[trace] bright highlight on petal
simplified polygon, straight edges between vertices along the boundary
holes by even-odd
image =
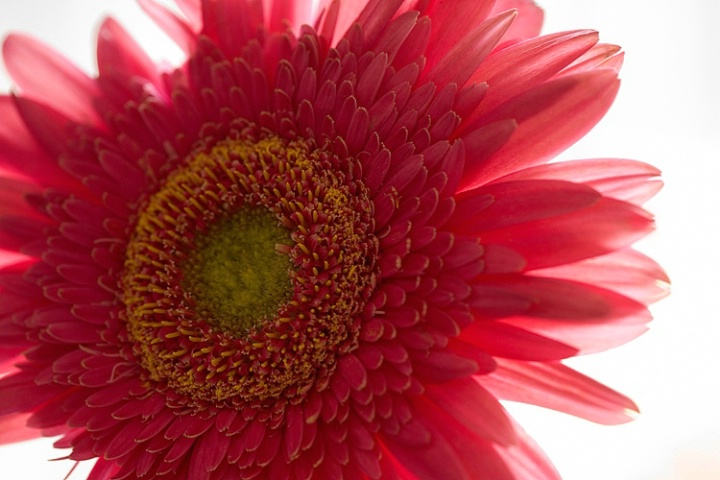
[[[547,163],[590,130],[609,108],[619,87],[620,47],[598,43],[598,33],[583,30],[538,36],[544,13],[529,0],[363,0],[177,0],[178,11],[144,0],[140,6],[187,55],[178,68],[157,66],[118,23],[108,18],[98,30],[98,77],[87,76],[54,51],[29,37],[11,34],[2,47],[5,63],[16,84],[16,94],[0,98],[0,420],[5,443],[40,435],[59,436],[55,446],[76,462],[97,459],[90,480],[146,478],[208,480],[245,479],[555,479],[559,473],[498,402],[505,399],[539,405],[605,424],[628,422],[638,410],[630,399],[563,365],[563,359],[615,347],[644,333],[651,318],[646,306],[667,294],[668,278],[657,264],[631,247],[653,229],[653,219],[641,205],[661,188],[657,169],[634,160],[602,159]]]

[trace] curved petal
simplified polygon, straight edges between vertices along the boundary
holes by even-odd
[[[538,270],[533,273],[542,276],[563,279],[569,279],[599,286],[619,293],[645,304],[653,303],[665,297],[669,292],[670,279],[664,271],[656,262],[644,255],[632,249],[628,248],[597,257],[587,259],[580,262]]]
[[[582,354],[600,351],[623,344],[647,331],[647,324],[652,318],[644,304],[609,290],[568,280],[520,275],[493,275],[480,277],[473,288],[469,303],[477,319],[485,321],[493,319],[551,339],[577,349]]]
[[[472,82],[485,82],[490,87],[474,116],[489,112],[506,101],[521,93],[529,90],[549,79],[596,44],[598,40],[598,33],[588,29],[547,35],[520,42],[491,55],[482,63],[471,79]],[[470,123],[472,118],[467,118]]]
[[[473,157],[474,152],[469,152],[462,188],[467,189],[490,181],[507,174],[527,167],[544,163],[568,147],[588,132],[605,115],[616,95],[620,84],[614,71],[599,70],[557,78],[519,95],[478,119],[468,128],[468,132],[499,120],[516,119],[518,126],[505,145],[488,158],[482,158],[481,162]]]
[[[476,321],[462,331],[459,340],[469,344],[493,356],[528,361],[542,361],[559,360],[574,356],[579,352],[576,348],[521,328],[497,321]]]
[[[613,158],[608,159],[601,158],[597,159],[578,160],[554,163],[532,167],[515,172],[495,180],[491,183],[509,181],[539,179],[554,179],[581,182],[588,186],[593,188],[605,196],[639,205],[645,202],[661,189],[662,181],[658,179],[660,172],[657,168],[639,161]]]
[[[333,44],[337,43],[332,39],[340,39],[344,37],[350,27],[357,21],[358,17],[368,4],[368,0],[349,1],[333,0],[321,0],[319,4],[319,26],[318,31],[321,32],[323,37]]]
[[[100,77],[108,76],[113,77],[118,76],[126,82],[136,76],[151,81],[157,88],[161,86],[160,74],[155,64],[123,27],[111,18],[104,21],[99,30],[97,44],[97,60]]]
[[[476,377],[477,381],[500,398],[515,401],[533,404],[563,412],[602,424],[618,424],[627,422],[633,419],[639,411],[635,403],[627,397],[572,369],[558,362],[528,362],[500,359],[496,370],[488,375]]]
[[[430,18],[432,26],[429,44],[426,54],[429,66],[436,64],[453,50],[455,46],[463,42],[468,33],[474,30],[487,19],[499,15],[503,10],[490,15],[493,3],[489,1],[467,0],[458,0],[451,2],[431,0],[425,10],[421,12]],[[462,15],[457,14],[462,11]]]
[[[202,13],[201,0],[174,0],[186,18],[189,26],[196,33],[200,31],[202,27]]]
[[[562,75],[569,74],[573,74],[600,68],[611,69],[618,72],[623,64],[624,54],[618,45],[600,43],[596,45],[576,60],[561,72]]]
[[[462,40],[451,48],[448,52],[444,52],[442,57],[428,59],[428,64],[421,77],[420,82],[434,82],[439,89],[450,83],[455,83],[460,87],[464,86],[484,60],[490,53],[512,22],[515,16],[515,11],[510,11],[487,20],[463,36]],[[467,52],[473,52],[472,56],[467,54]]]
[[[29,130],[17,108],[13,97],[0,96],[0,143],[0,162],[4,170],[8,170],[27,179],[31,179],[38,184],[46,186],[65,186],[77,188],[78,184],[72,179],[59,167],[55,158],[42,149]]]
[[[544,19],[544,11],[538,7],[533,0],[497,0],[490,14],[491,17],[507,10],[514,9],[518,11],[518,15],[512,26],[506,33],[503,39],[503,45],[509,44],[539,35]]]
[[[515,479],[552,480],[561,480],[561,477],[551,462],[531,437],[527,435],[517,422],[513,422],[516,432],[518,440],[516,445],[504,448],[496,448],[497,452],[512,472]]]
[[[492,443],[503,445],[510,445],[516,442],[515,434],[507,414],[494,396],[469,377],[439,384],[431,384],[426,386],[426,397],[432,402],[425,405],[435,412],[423,412],[427,415],[436,416],[441,412],[460,425],[470,430],[476,435]]]
[[[32,429],[27,427],[27,421],[31,414],[24,413],[22,414],[18,414],[10,415],[0,418],[0,445],[4,445],[8,444],[36,438],[43,436],[42,430]]]
[[[531,270],[565,264],[608,253],[628,246],[653,230],[654,226],[652,217],[639,207],[612,199],[602,197],[593,204],[585,208],[559,215],[531,220],[526,223],[512,224],[513,218],[504,220],[509,224],[496,230],[481,230],[483,222],[465,225],[464,233],[481,236],[484,245],[500,245],[518,252],[527,262],[526,269]],[[541,207],[538,215],[544,213]]]
[[[531,222],[539,221],[589,208],[598,202],[601,197],[598,192],[582,184],[551,180],[535,180],[525,181],[521,180],[490,184],[463,193],[457,196],[456,208],[448,224],[456,233],[476,234]]]
[[[154,0],[137,0],[141,7],[147,14],[168,36],[174,42],[188,55],[192,52],[196,44],[197,39],[195,34],[191,28],[186,23],[165,7],[161,5]],[[202,2],[205,3],[216,3],[214,2]]]
[[[99,94],[96,82],[84,73],[63,56],[49,47],[30,37],[17,34],[10,34],[3,44],[3,54],[7,70],[20,89],[22,94],[49,105],[67,117],[77,122],[99,125],[100,121],[92,102]]]

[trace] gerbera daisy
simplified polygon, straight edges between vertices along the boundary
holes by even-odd
[[[662,269],[629,246],[652,229],[653,219],[639,205],[659,189],[658,170],[636,161],[605,159],[547,164],[550,159],[586,133],[604,114],[618,91],[619,47],[599,43],[595,31],[574,31],[538,37],[543,12],[529,0],[320,0],[316,14],[311,0],[177,0],[177,13],[151,0],[139,0],[143,8],[187,54],[179,68],[156,66],[118,23],[108,18],[100,29],[97,48],[98,75],[90,78],[44,44],[13,34],[3,44],[4,61],[17,86],[16,94],[0,98],[0,220],[2,227],[0,416],[17,436],[60,435],[55,445],[76,461],[97,459],[89,479],[505,479],[558,478],[554,468],[497,401],[507,399],[542,405],[602,423],[623,423],[637,410],[632,401],[561,364],[562,359],[619,345],[643,333],[650,318],[646,305],[664,294]]]

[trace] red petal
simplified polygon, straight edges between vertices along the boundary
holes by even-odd
[[[608,424],[624,423],[632,420],[638,411],[637,406],[629,398],[558,362],[527,362],[499,359],[497,369],[489,375],[476,377],[477,381],[499,397],[503,399],[533,404],[571,414],[597,423]]]
[[[190,460],[189,472],[192,479],[211,478],[207,473],[214,472],[225,459],[227,450],[230,442],[230,437],[224,433],[219,431],[215,428],[210,428],[208,432],[200,436],[195,443]]]

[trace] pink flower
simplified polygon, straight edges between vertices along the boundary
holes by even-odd
[[[650,318],[646,305],[665,294],[666,275],[654,262],[629,247],[653,228],[652,217],[639,206],[660,188],[656,168],[631,160],[603,159],[547,164],[550,159],[585,134],[607,111],[618,89],[619,47],[599,43],[595,31],[575,31],[538,37],[543,13],[529,0],[412,0],[322,1],[316,18],[310,0],[177,0],[182,18],[151,0],[139,1],[145,10],[187,53],[187,62],[172,71],[156,66],[117,22],[107,19],[98,35],[98,77],[89,77],[46,46],[20,34],[8,37],[2,51],[19,93],[0,98],[0,246],[3,250],[0,278],[0,420],[7,442],[38,435],[61,435],[56,445],[76,461],[98,459],[89,478],[251,479],[502,479],[558,478],[554,468],[497,401],[502,398],[536,404],[607,424],[626,422],[637,409],[632,401],[561,364],[562,359],[615,347],[643,333]]]

